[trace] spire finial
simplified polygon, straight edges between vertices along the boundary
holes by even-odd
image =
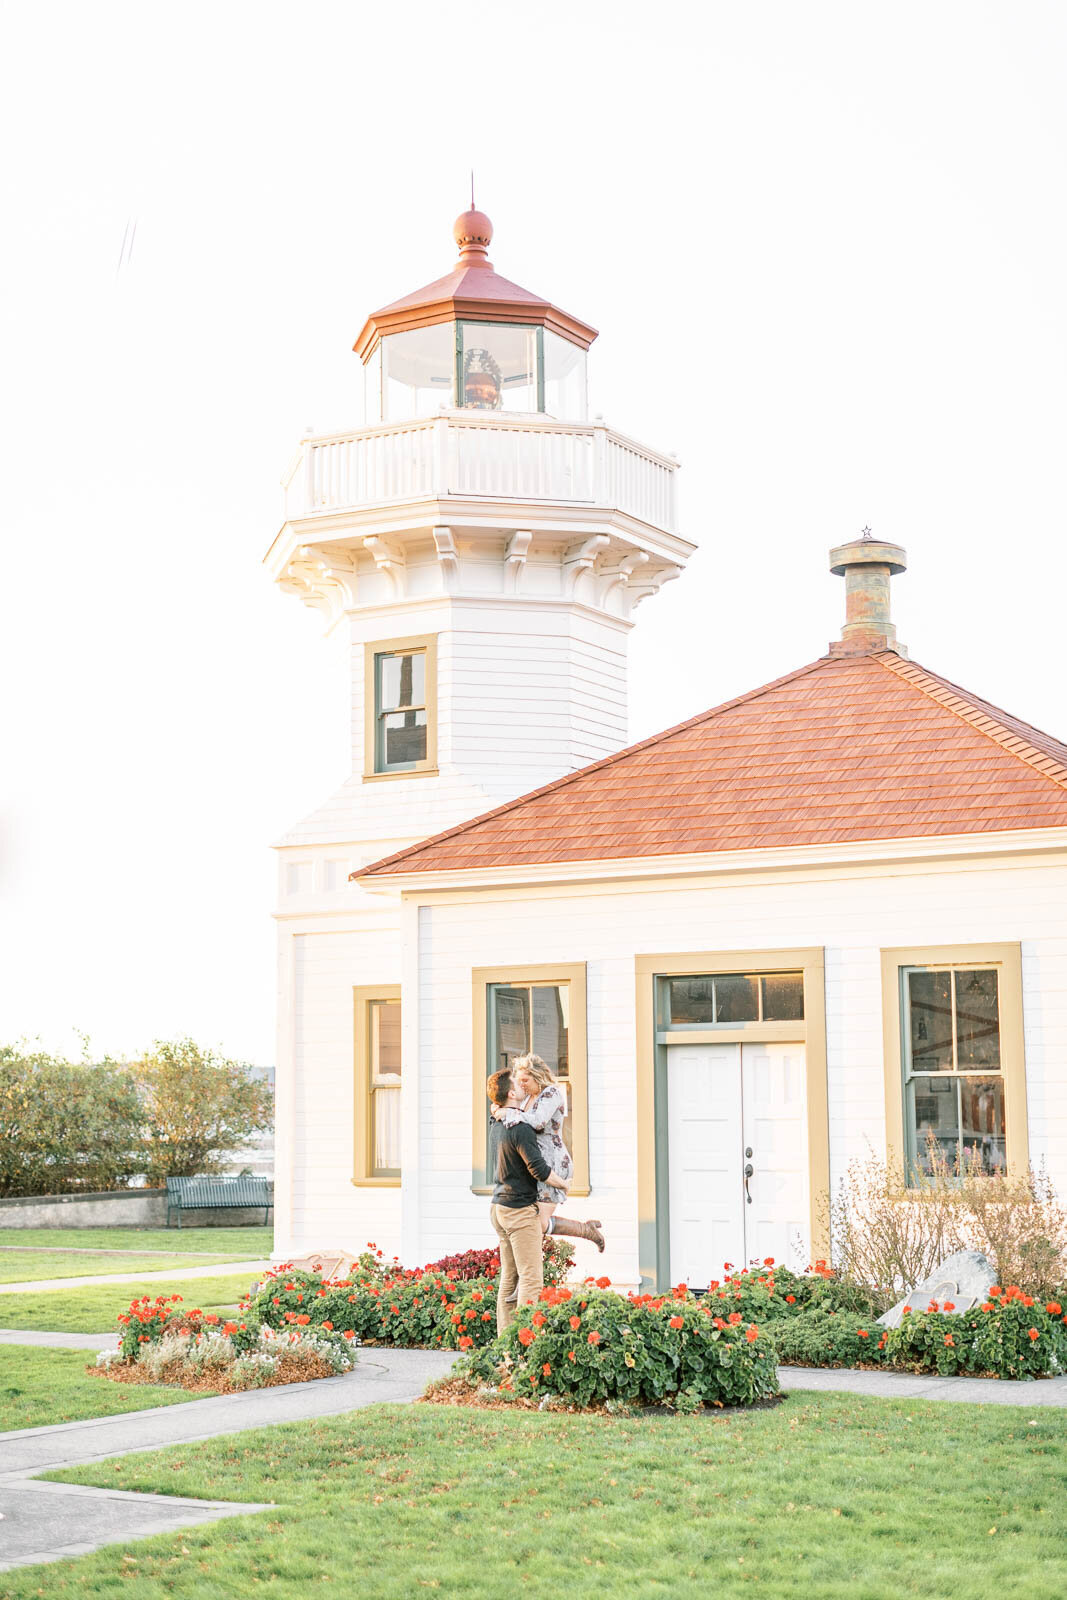
[[[470,173],[471,185],[471,201],[470,208],[473,212],[475,208],[475,196],[474,173],[474,169],[472,168]]]
[[[491,267],[486,253],[493,236],[493,229],[489,217],[474,208],[473,203],[471,208],[456,219],[453,232],[455,240],[460,250],[460,264],[470,267]],[[473,175],[472,171],[472,200],[473,196]]]

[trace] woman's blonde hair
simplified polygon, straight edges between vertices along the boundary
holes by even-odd
[[[511,1062],[510,1070],[514,1073],[521,1070],[536,1082],[541,1090],[558,1082],[555,1075],[540,1055],[529,1053],[518,1057]]]

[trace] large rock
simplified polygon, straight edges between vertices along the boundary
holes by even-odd
[[[997,1281],[992,1265],[984,1255],[976,1251],[960,1251],[947,1258],[934,1272],[917,1285],[892,1308],[877,1320],[885,1327],[898,1327],[902,1320],[904,1307],[909,1306],[917,1312],[926,1310],[931,1301],[937,1301],[940,1306],[946,1299],[951,1302],[955,1311],[963,1312],[988,1298],[988,1291]]]
[[[357,1257],[350,1252],[336,1247],[310,1253],[286,1263],[292,1269],[321,1273],[324,1280],[343,1278],[356,1263]]]

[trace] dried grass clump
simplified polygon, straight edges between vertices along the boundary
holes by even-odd
[[[829,1209],[834,1261],[839,1276],[867,1288],[883,1309],[935,1271],[948,1256],[962,1250],[978,1250],[989,1258],[1002,1284],[1015,1284],[1035,1297],[1055,1294],[1067,1284],[1067,1215],[1044,1171],[1019,1174],[987,1173],[973,1157],[950,1163],[934,1140],[929,1143],[926,1172],[915,1172],[909,1185],[902,1169],[873,1157],[852,1163]]]
[[[229,1393],[331,1377],[352,1369],[356,1358],[353,1346],[339,1335],[323,1332],[280,1333],[261,1328],[257,1348],[241,1350],[225,1333],[170,1333],[142,1347],[133,1359],[126,1360],[117,1352],[103,1352],[89,1371],[121,1383],[179,1386],[191,1392]]]

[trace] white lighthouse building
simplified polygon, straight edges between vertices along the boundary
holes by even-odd
[[[608,755],[627,740],[627,640],[639,602],[681,571],[694,547],[676,532],[675,461],[587,416],[587,357],[596,329],[497,274],[487,256],[493,230],[486,215],[471,209],[454,226],[460,259],[448,275],[369,316],[354,347],[363,365],[364,426],[304,441],[285,483],[285,520],[265,559],[273,579],[347,632],[350,642],[352,771],[342,788],[279,842],[279,1026],[277,1068],[276,1246],[282,1256],[335,1243],[357,1249],[368,1239],[411,1262],[420,1260],[426,1211],[449,1212],[457,1173],[471,1172],[470,1102],[420,1079],[420,1049],[436,1021],[419,1007],[420,910],[349,880],[352,872]],[[532,982],[501,993],[499,1027],[546,1053],[568,1033],[557,986],[539,986]],[[457,1152],[452,1172],[424,1159],[429,1121],[438,1143]],[[564,1043],[554,1063],[565,1080],[568,1065]]]

